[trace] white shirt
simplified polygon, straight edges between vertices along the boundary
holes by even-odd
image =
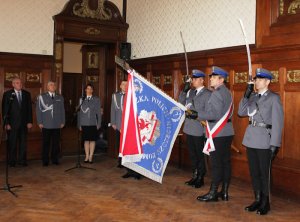
[[[55,97],[55,93],[48,92],[50,96],[51,97]]]
[[[265,94],[268,90],[269,89],[267,89],[257,94],[260,94],[261,96]]]
[[[203,86],[202,86],[198,88],[197,87],[195,95],[196,95],[205,87]]]

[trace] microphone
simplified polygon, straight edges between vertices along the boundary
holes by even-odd
[[[15,92],[13,92],[10,97],[9,99],[10,101],[14,100],[14,99],[16,96]]]

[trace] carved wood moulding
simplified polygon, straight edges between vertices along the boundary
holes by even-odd
[[[279,72],[277,71],[271,71],[273,78],[271,81],[272,83],[276,83],[279,82]]]
[[[234,75],[234,83],[239,84],[248,82],[248,72],[236,72]]]
[[[295,0],[291,2],[290,3],[288,9],[288,14],[297,14],[297,9],[299,9],[300,7],[300,0]]]
[[[172,75],[164,75],[164,85],[172,85]]]
[[[99,82],[99,76],[93,75],[91,76],[87,76],[87,82],[92,83]]]
[[[153,76],[153,77],[152,81],[154,85],[160,86],[161,80],[160,81],[160,76]]]
[[[300,70],[289,70],[287,73],[287,78],[288,82],[293,83],[299,83],[300,81]]]
[[[80,3],[78,2],[73,5],[73,11],[74,15],[85,18],[90,18],[100,20],[111,20],[113,13],[112,15],[112,11],[104,6],[105,0],[98,0],[97,8],[95,9],[91,9],[89,3],[91,1],[87,0],[82,0],[82,2]]]

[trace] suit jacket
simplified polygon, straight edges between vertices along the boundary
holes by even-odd
[[[212,92],[211,96],[205,109],[205,111],[202,111],[198,112],[199,119],[202,120],[208,120],[208,123],[211,130],[215,125],[225,114],[228,110],[232,101],[232,97],[230,92],[226,87],[225,85],[221,85],[216,89]],[[218,137],[230,136],[234,135],[234,130],[232,124],[232,122],[227,122],[223,129],[215,136]]]
[[[39,124],[43,124],[43,127],[47,129],[56,129],[61,128],[62,123],[64,126],[65,122],[65,114],[64,103],[64,99],[61,95],[55,94],[55,96],[53,100],[50,95],[48,92],[47,92],[38,96],[36,106],[37,123]]]
[[[279,95],[268,90],[259,98],[257,93],[251,94],[250,99],[244,98],[243,97],[239,104],[238,116],[252,116],[251,118],[258,123],[262,123],[272,125],[272,129],[268,129],[261,127],[249,125],[246,130],[243,140],[243,145],[250,148],[265,149],[269,149],[271,145],[275,146],[280,147],[281,143],[283,123],[283,108],[280,99]]]
[[[124,103],[123,102],[125,98],[125,94],[122,94],[122,92],[117,92],[112,95],[111,110],[111,123],[112,125],[116,125],[117,128],[120,132],[122,122],[122,118],[123,106]]]
[[[7,124],[11,124],[9,125],[13,128],[11,129],[16,129],[20,127],[26,127],[28,123],[32,123],[32,106],[31,95],[28,91],[21,89],[22,99],[21,106],[20,106],[16,95],[12,97],[12,93],[15,93],[13,88],[12,89],[7,91],[3,94],[2,105],[2,116],[4,120],[4,115],[7,114]],[[9,104],[11,101],[11,106],[9,111]]]
[[[78,125],[79,127],[84,126],[97,126],[98,130],[101,126],[101,103],[99,97],[93,96],[92,96],[89,101],[86,99],[84,99],[83,103],[81,99],[80,102],[81,105],[78,117]]]
[[[208,103],[208,101],[211,95],[211,91],[205,88],[203,88],[195,95],[196,90],[192,89],[187,92],[189,93],[186,93],[182,91],[179,96],[179,102],[184,105],[188,108],[194,110],[195,110],[199,113],[201,111],[205,111],[205,109]],[[183,132],[189,135],[196,136],[203,136],[205,133],[204,127],[203,127],[198,119],[195,120],[186,118],[185,121],[184,125]]]

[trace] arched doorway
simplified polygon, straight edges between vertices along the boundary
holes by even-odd
[[[54,16],[54,72],[52,77],[58,84],[59,92],[66,96],[71,94],[73,103],[69,102],[71,98],[65,98],[67,108],[71,110],[67,115],[71,115],[73,110],[75,111],[76,104],[82,94],[82,87],[87,83],[92,83],[95,87],[95,94],[100,97],[103,110],[103,122],[109,122],[110,114],[111,94],[117,90],[123,71],[118,68],[114,61],[114,56],[120,53],[119,47],[122,42],[126,42],[128,25],[122,17],[118,9],[112,2],[101,0],[70,0],[65,6],[61,13]],[[75,80],[72,76],[64,75],[63,70],[63,64],[64,42],[73,42],[82,43],[82,72],[80,78]],[[66,139],[62,141],[62,147],[77,147],[76,141]],[[109,154],[116,155],[116,150],[108,149]],[[76,152],[75,148],[71,149]]]

